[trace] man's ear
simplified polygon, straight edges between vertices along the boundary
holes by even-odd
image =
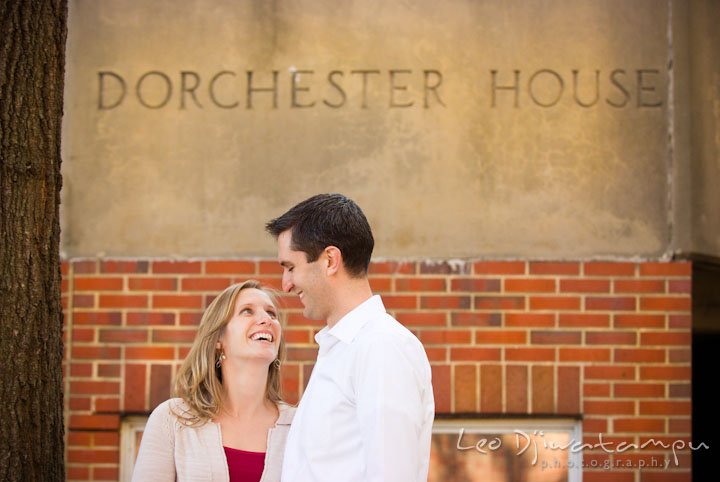
[[[341,252],[337,247],[333,246],[329,246],[325,248],[324,253],[327,261],[326,268],[326,274],[329,276],[336,274],[339,271],[342,264],[342,256]]]

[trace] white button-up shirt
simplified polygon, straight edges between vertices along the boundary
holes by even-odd
[[[430,366],[422,345],[414,335],[386,312],[380,297],[375,295],[344,316],[332,329],[326,326],[315,336],[320,350],[309,383],[296,412],[287,440],[282,475],[283,482],[306,481],[393,481],[402,482],[427,481],[434,407]]]

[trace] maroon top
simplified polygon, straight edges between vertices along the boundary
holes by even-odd
[[[251,452],[235,449],[227,447],[223,447],[225,452],[229,471],[230,482],[259,482],[263,473],[265,458],[265,453]]]

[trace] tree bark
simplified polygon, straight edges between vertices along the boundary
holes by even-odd
[[[67,34],[67,0],[0,0],[0,217],[2,238],[0,250],[0,481],[64,480],[63,450],[62,334],[61,280],[59,250],[59,209],[61,184],[60,151],[65,43]]]

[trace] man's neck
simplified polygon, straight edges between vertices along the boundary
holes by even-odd
[[[368,280],[365,276],[364,278],[352,279],[348,281],[338,288],[334,296],[335,308],[326,321],[328,327],[331,328],[341,319],[346,315],[373,296]]]

